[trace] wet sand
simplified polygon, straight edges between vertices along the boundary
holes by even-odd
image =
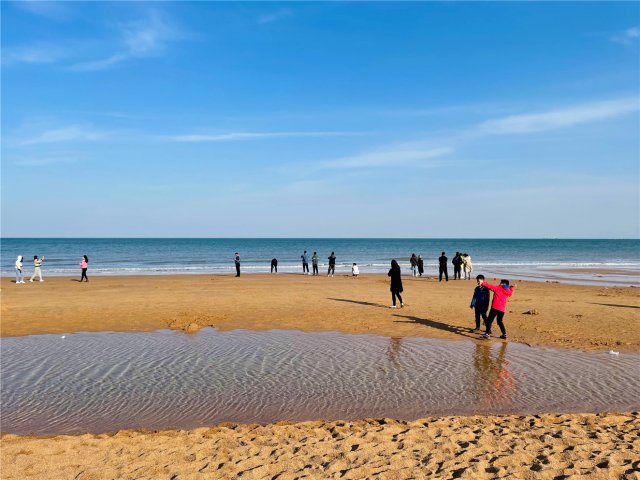
[[[242,329],[295,329],[307,331],[338,331],[348,333],[368,333],[394,337],[420,336],[462,340],[477,339],[478,335],[470,331],[474,326],[473,311],[468,307],[476,281],[453,281],[439,283],[436,279],[403,277],[405,308],[395,310],[388,308],[391,302],[388,277],[381,275],[369,275],[354,279],[348,276],[317,277],[288,274],[279,275],[215,276],[210,275],[93,277],[89,283],[78,283],[76,278],[46,278],[44,283],[17,285],[9,278],[1,278],[2,306],[1,336],[88,331],[150,331],[166,328],[194,331],[205,326],[213,326],[221,330]],[[505,321],[510,340],[535,345],[575,348],[586,350],[640,351],[640,289],[629,287],[614,288],[522,281],[509,303]],[[494,324],[494,333],[499,336],[499,331]]]
[[[294,479],[298,478],[389,479],[457,478],[468,479],[640,479],[640,436],[640,413],[629,414],[593,414],[427,418],[411,422],[403,422],[387,419],[344,422],[307,422],[295,424],[280,423],[263,426],[229,424],[189,431],[166,431],[154,432],[125,431],[112,435],[59,436],[50,438],[3,436],[1,454],[3,479],[167,479]]]

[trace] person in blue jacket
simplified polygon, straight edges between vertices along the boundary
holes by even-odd
[[[481,279],[483,282],[485,278],[483,275],[478,275],[476,278],[478,286],[475,288],[470,306],[475,312],[475,331],[480,331],[480,317],[483,321],[486,325],[487,317],[487,313],[490,303],[490,290],[482,285]]]
[[[301,254],[303,270],[303,274],[309,275],[309,257],[306,250],[305,250],[303,254],[302,256]]]

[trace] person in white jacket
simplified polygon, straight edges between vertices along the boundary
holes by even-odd
[[[462,258],[463,260],[463,267],[464,271],[465,279],[470,280],[471,278],[471,273],[473,268],[472,265],[471,257],[466,253],[464,253]]]
[[[24,284],[23,261],[23,256],[18,256],[16,261],[15,264],[16,280],[16,284]]]
[[[357,277],[359,274],[359,268],[356,263],[353,263],[352,268],[352,276]]]
[[[42,277],[41,266],[41,264],[45,261],[45,257],[44,256],[40,259],[36,254],[34,257],[34,272],[30,280],[31,283],[37,275],[39,277],[39,281],[42,282],[44,281]]]

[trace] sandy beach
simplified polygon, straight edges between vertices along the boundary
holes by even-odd
[[[338,331],[348,333],[365,333],[396,337],[420,336],[474,341],[478,336],[470,331],[474,326],[473,312],[469,306],[476,280],[439,282],[435,279],[403,277],[405,308],[395,310],[388,308],[391,302],[387,275],[318,277],[289,274],[278,275],[214,276],[206,275],[93,277],[89,283],[78,283],[76,278],[50,277],[43,283],[17,285],[9,278],[2,278],[2,321],[0,332],[2,336],[89,331],[150,331],[167,328],[195,331],[204,326],[212,326],[220,330],[243,329],[295,329],[307,331]],[[510,341],[536,345],[594,350],[640,351],[640,289],[629,287],[601,287],[522,281],[509,303],[505,321]]]
[[[40,437],[2,436],[2,478],[98,479],[107,478],[254,478],[258,479],[331,478],[550,478],[584,479],[639,478],[640,416],[636,412],[615,414],[550,414],[531,416],[482,416],[430,418],[414,421],[374,420],[207,426],[189,431],[121,431],[115,434]],[[469,304],[475,281],[439,282],[432,278],[404,278],[406,308],[391,310],[387,276],[371,275],[355,279],[344,275],[331,278],[281,274],[277,275],[204,276],[95,277],[83,285],[70,278],[48,278],[41,284],[16,285],[8,278],[2,278],[2,336],[89,331],[150,331],[167,328],[195,331],[208,325],[220,329],[291,329],[375,334],[398,337],[426,337],[478,341]],[[505,322],[512,342],[587,350],[640,351],[640,292],[634,288],[610,288],[521,281],[509,305]]]
[[[391,479],[453,478],[474,479],[640,479],[640,436],[640,415],[636,412],[631,414],[592,414],[517,416],[485,416],[426,418],[411,422],[402,422],[389,419],[372,419],[348,422],[308,422],[293,424],[281,423],[263,426],[227,424],[188,431],[168,431],[152,432],[124,431],[113,434],[35,438],[6,435],[2,438],[2,478],[6,480],[35,479],[196,479],[205,478],[228,479],[294,479],[298,478]]]

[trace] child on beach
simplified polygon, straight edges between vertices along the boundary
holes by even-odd
[[[509,297],[511,297],[517,285],[511,286],[509,284],[509,280],[504,279],[500,281],[500,285],[494,285],[486,283],[483,279],[478,279],[478,284],[483,286],[494,292],[491,308],[489,315],[486,321],[486,331],[481,338],[485,339],[489,339],[491,334],[491,328],[493,320],[497,318],[497,322],[502,334],[499,338],[503,339],[507,339],[506,330],[503,323],[504,314],[506,309],[506,304]]]
[[[43,256],[41,260],[36,254],[34,257],[34,272],[31,278],[30,277],[30,282],[34,282],[33,281],[37,274],[38,278],[39,276],[39,281],[42,282],[44,281],[42,277],[41,268],[41,264],[45,261],[45,257]]]
[[[352,270],[352,276],[354,277],[358,277],[359,273],[359,269],[356,263],[353,263]]]
[[[400,302],[400,308],[404,307],[403,301],[401,295],[403,291],[401,276],[401,270],[397,262],[394,258],[391,262],[391,267],[387,275],[391,278],[390,290],[392,295],[392,306],[389,308],[396,308],[396,296]]]
[[[482,275],[478,275],[476,278],[477,282],[477,286],[474,291],[470,306],[470,308],[475,310],[475,331],[480,331],[480,319],[481,317],[486,326],[487,320],[487,313],[490,302],[490,292],[488,288],[482,284],[486,278]]]
[[[81,276],[80,283],[84,278],[87,283],[88,281],[87,273],[88,265],[88,259],[87,255],[83,255],[83,257],[80,263],[80,267],[82,271]]]
[[[23,261],[23,256],[17,256],[17,259],[15,263],[16,280],[16,284],[24,284]]]

